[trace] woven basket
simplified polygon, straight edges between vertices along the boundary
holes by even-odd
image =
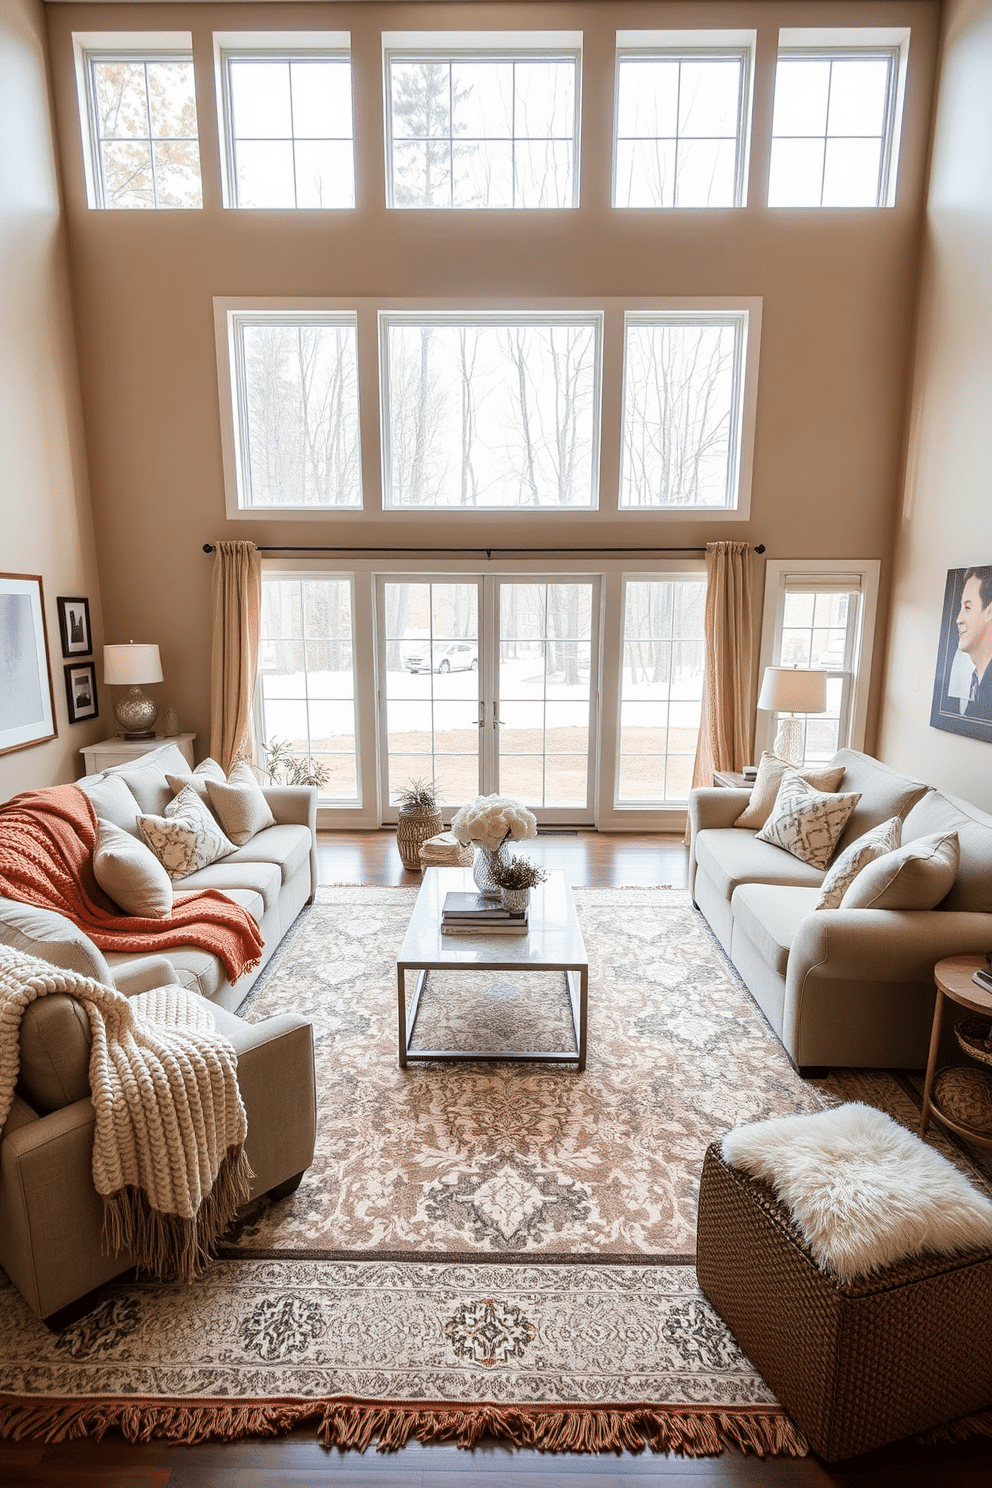
[[[954,1032],[963,1050],[972,1057],[992,1067],[992,1019],[978,1015],[961,1019],[955,1025]]]
[[[936,1077],[932,1094],[932,1100],[938,1112],[944,1114],[957,1124],[982,1134],[992,1136],[992,1072],[980,1068],[955,1066],[941,1070]]]
[[[431,809],[400,810],[397,825],[397,845],[404,868],[414,871],[421,871],[419,851],[422,842],[443,831],[443,819],[439,810]]]

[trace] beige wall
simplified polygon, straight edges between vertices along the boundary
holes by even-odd
[[[781,557],[887,557],[898,487],[937,19],[931,0],[849,4],[829,4],[292,5],[50,5],[48,19],[64,174],[94,505],[106,599],[107,638],[159,641],[169,690],[203,753],[207,730],[209,560],[200,552],[203,541],[246,536],[260,543],[410,544],[491,541],[561,547],[564,527],[554,516],[484,517],[481,527],[447,516],[430,528],[409,518],[229,522],[225,519],[211,300],[222,295],[761,295],[764,303],[751,521],[744,524],[693,520],[632,525],[592,515],[569,523],[576,544],[695,544],[718,538],[746,538]],[[454,29],[555,27],[584,31],[583,206],[573,214],[432,214],[428,236],[419,213],[387,213],[382,200],[381,32],[432,27]],[[611,212],[609,194],[615,29],[700,26],[758,29],[750,208],[735,212],[647,214]],[[345,28],[352,32],[362,170],[355,213],[243,213],[221,209],[212,57],[212,30]],[[777,27],[815,24],[913,26],[898,205],[892,211],[772,213],[763,207]],[[124,26],[193,31],[206,203],[202,212],[99,212],[86,209],[70,34]]]
[[[992,748],[989,744],[929,728],[931,699],[946,570],[992,562],[992,85],[992,3],[988,0],[952,0],[947,7],[924,256],[906,484],[898,535],[892,619],[880,749],[888,761],[992,810]]]
[[[0,799],[21,790],[72,779],[78,774],[76,750],[105,732],[102,720],[69,726],[55,604],[57,595],[88,596],[96,641],[103,639],[97,570],[88,498],[62,221],[50,117],[43,8],[38,0],[0,0],[0,137],[4,142],[0,189],[0,570],[42,576],[58,731],[57,739],[0,756]]]

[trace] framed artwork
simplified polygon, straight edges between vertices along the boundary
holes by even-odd
[[[74,598],[59,596],[56,601],[57,605],[62,654],[64,658],[91,654],[92,648],[89,607],[88,598]]]
[[[41,576],[0,573],[0,754],[27,747],[57,737]]]
[[[96,718],[99,712],[96,684],[95,662],[68,664],[64,668],[69,720],[70,724]]]
[[[992,743],[992,564],[948,570],[946,582],[930,722],[932,727]]]

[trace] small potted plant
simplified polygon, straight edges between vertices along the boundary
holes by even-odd
[[[399,809],[399,817],[397,827],[397,844],[404,867],[412,871],[420,871],[421,867],[419,852],[421,843],[443,831],[443,820],[438,805],[438,783],[424,778],[416,778],[394,793]]]
[[[508,858],[497,858],[492,865],[491,872],[493,880],[500,891],[500,897],[504,908],[514,913],[521,913],[526,907],[531,889],[537,886],[546,879],[546,872],[527,858],[512,856]]]

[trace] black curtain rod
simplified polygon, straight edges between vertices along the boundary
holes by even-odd
[[[364,547],[349,545],[340,547],[296,545],[259,546],[258,551],[264,553],[282,552],[293,553],[397,553],[442,554],[486,553],[487,560],[495,554],[595,553],[705,553],[705,546],[669,547],[640,547],[633,545],[618,547],[580,547],[551,549],[530,547],[513,548],[479,547],[438,548],[432,547]],[[215,552],[215,545],[206,542],[201,550],[207,554]],[[763,554],[766,550],[764,543],[753,547],[756,554]]]

